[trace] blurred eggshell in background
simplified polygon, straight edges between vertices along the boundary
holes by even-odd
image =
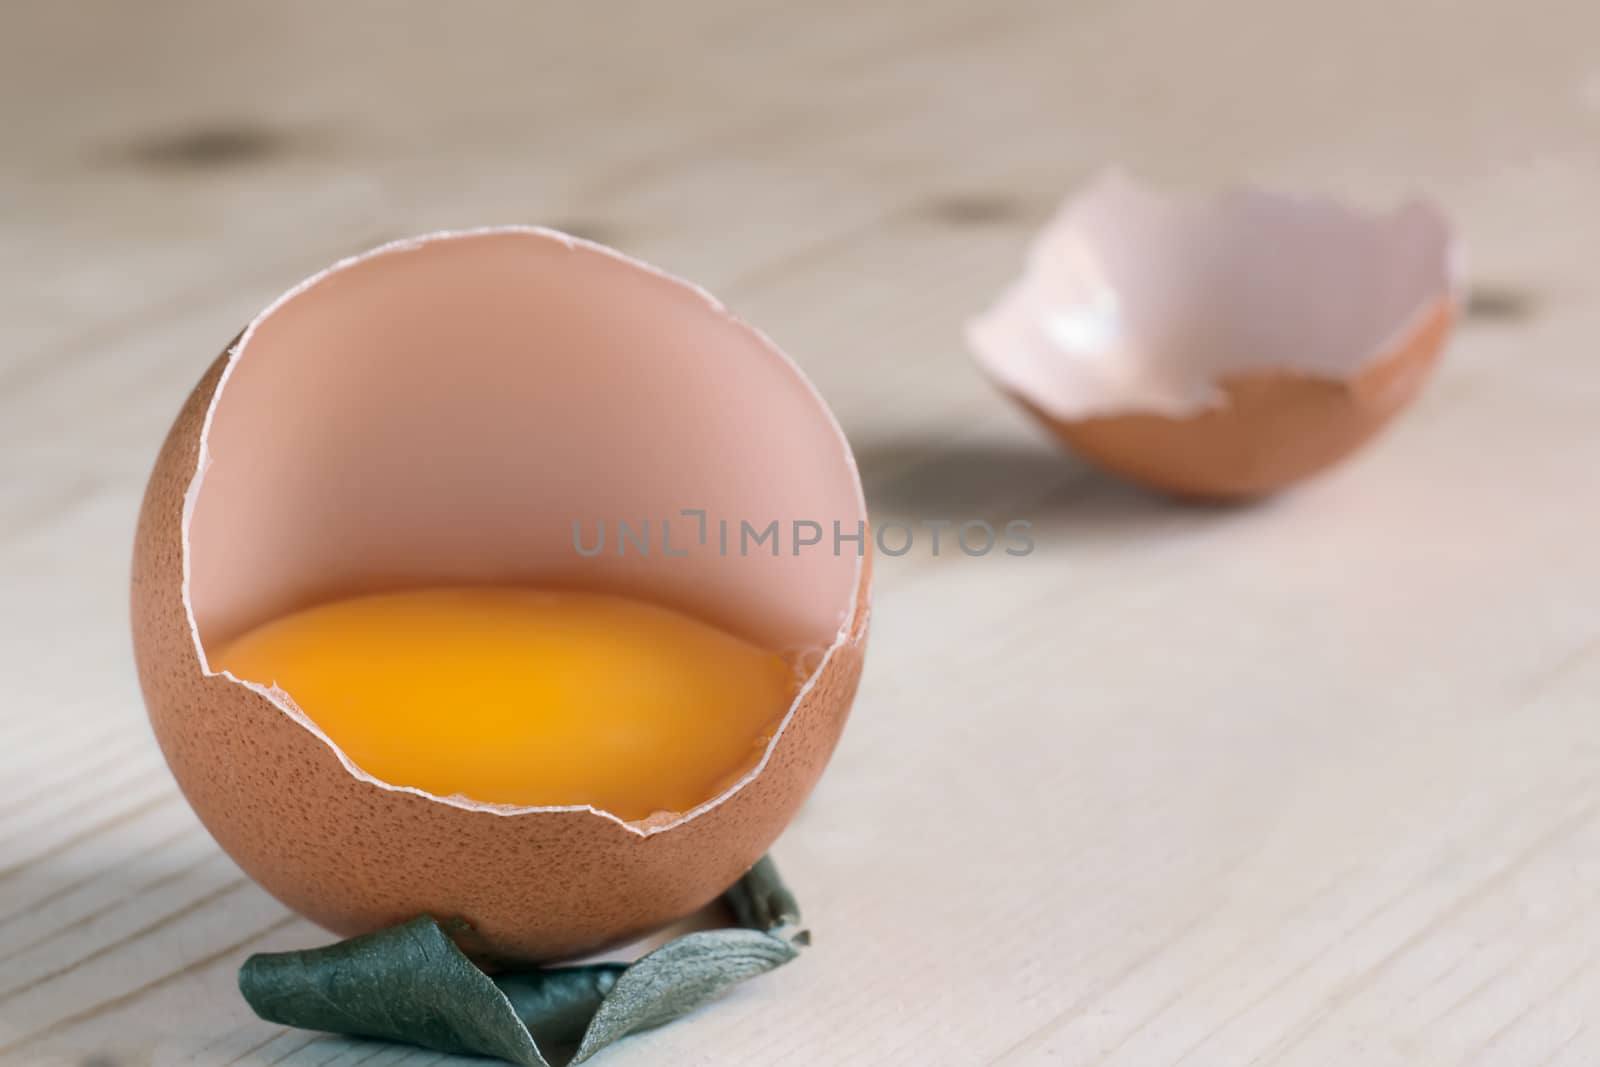
[[[1022,277],[967,328],[976,362],[997,385],[1085,458],[1132,480],[1180,496],[1208,499],[1248,498],[1270,493],[1312,476],[1357,450],[1417,395],[1438,359],[1460,305],[1460,251],[1447,221],[1432,203],[1416,199],[1387,212],[1362,212],[1335,201],[1235,188],[1211,198],[1169,197],[1117,172],[1108,172],[1070,199],[1034,240]]]
[[[132,591],[132,637],[154,733],[183,792],[209,831],[247,874],[291,908],[345,936],[427,914],[446,920],[467,949],[485,957],[549,961],[624,942],[692,913],[720,894],[767,851],[816,783],[845,723],[863,663],[870,563],[862,542],[845,551],[719,553],[715,533],[694,547],[694,519],[673,528],[679,555],[575,552],[573,523],[650,520],[652,527],[690,507],[737,521],[804,520],[853,532],[866,516],[856,465],[838,424],[794,363],[701,290],[600,246],[546,230],[513,228],[434,235],[379,248],[310,278],[261,313],[205,374],[172,426],[149,483],[136,537]],[[812,650],[812,672],[754,768],[698,808],[631,823],[589,807],[508,808],[382,782],[353,764],[285,691],[211,670],[206,654],[252,626],[313,604],[366,592],[475,582],[588,587],[662,602],[774,648]]]

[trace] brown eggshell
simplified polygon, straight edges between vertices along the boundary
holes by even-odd
[[[1339,462],[1379,433],[1421,390],[1439,359],[1454,315],[1454,304],[1441,300],[1415,335],[1393,354],[1373,364],[1350,381],[1286,372],[1254,372],[1221,381],[1224,403],[1194,416],[1129,415],[1067,420],[1053,417],[1021,397],[1016,398],[1065,444],[1102,468],[1150,488],[1181,497],[1216,501],[1248,499],[1267,495],[1304,480]]]
[[[132,572],[132,626],[140,679],[155,735],[186,798],[217,841],[251,877],[289,907],[341,935],[355,935],[424,913],[469,924],[458,936],[466,949],[486,958],[543,961],[572,957],[638,937],[705,906],[767,851],[815,785],[841,733],[860,676],[868,618],[869,558],[852,560],[836,639],[771,743],[764,764],[714,801],[675,819],[633,825],[589,809],[502,809],[391,787],[348,767],[334,745],[261,689],[208,670],[201,655],[208,622],[190,616],[196,604],[243,626],[242,601],[225,605],[217,592],[191,597],[190,522],[224,532],[251,503],[242,488],[271,467],[262,454],[283,449],[289,435],[234,443],[231,474],[220,445],[209,476],[201,442],[214,413],[220,433],[229,409],[216,403],[237,353],[250,351],[249,333],[213,364],[181,410],[156,461],[138,524]],[[319,330],[359,286],[413,269],[404,258],[424,249],[431,258],[416,270],[461,271],[450,256],[491,273],[506,267],[495,257],[548,261],[552,286],[571,273],[593,285],[636,286],[644,316],[655,299],[707,330],[705,338],[733,337],[744,359],[761,358],[770,345],[698,292],[597,247],[543,231],[496,231],[431,238],[347,264],[301,288],[319,295],[298,313]],[[238,539],[211,551],[242,553],[231,570],[212,559],[213,581],[260,597],[234,569],[247,569],[252,552],[293,579],[294,557],[275,558],[270,536],[240,526]],[[229,509],[209,515],[200,475],[214,480]],[[376,488],[348,508],[382,507],[389,498]],[[250,328],[267,337],[260,360],[271,354],[269,311]],[[286,464],[292,488],[315,478]],[[267,526],[286,509],[277,507],[251,519]],[[235,406],[236,429],[250,425],[247,408]],[[786,361],[772,373],[804,382]],[[837,469],[855,474],[847,449]],[[323,362],[338,358],[332,349],[315,354]],[[427,398],[448,413],[449,399]],[[325,522],[362,521],[354,513]],[[282,348],[285,367],[298,356]],[[294,307],[294,292],[276,307]]]
[[[1266,495],[1316,474],[1360,448],[1417,395],[1439,357],[1459,305],[1460,253],[1449,226],[1435,206],[1417,199],[1388,212],[1366,213],[1332,201],[1236,187],[1208,200],[1168,196],[1118,172],[1108,172],[1074,195],[1035,239],[1022,277],[968,327],[968,339],[981,370],[1080,455],[1114,473],[1180,497],[1223,500]]]

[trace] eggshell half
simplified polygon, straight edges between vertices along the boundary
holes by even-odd
[[[865,522],[856,465],[836,422],[790,360],[702,291],[591,243],[543,230],[519,228],[440,234],[377,249],[311,278],[264,311],[209,369],[180,412],[157,459],[137,527],[131,617],[140,678],[155,734],[183,792],[209,831],[249,875],[288,906],[341,935],[356,935],[423,913],[456,920],[462,946],[483,957],[540,961],[570,957],[638,937],[705,906],[768,850],[818,780],[842,730],[861,672],[869,612],[870,549],[730,557],[703,548],[685,558],[577,557],[569,522],[673,515],[681,506],[754,521]],[[822,656],[756,769],[698,809],[631,824],[592,808],[503,808],[381,783],[351,763],[286,692],[209,670],[204,650],[269,617],[332,596],[436,581],[536,581],[629,591],[671,603],[780,647],[811,646]]]
[[[1112,171],[1070,200],[1035,240],[1023,277],[967,329],[979,368],[1063,441],[1101,467],[1154,488],[1185,497],[1224,499],[1256,497],[1302,481],[1344,458],[1371,438],[1419,393],[1442,350],[1460,304],[1460,251],[1447,223],[1434,206],[1417,200],[1389,212],[1363,213],[1327,199],[1298,198],[1241,187],[1204,201],[1168,196]]]

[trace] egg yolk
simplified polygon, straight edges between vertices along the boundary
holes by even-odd
[[[684,812],[716,795],[756,763],[799,687],[797,672],[786,658],[679,612],[634,599],[595,593],[466,587],[416,590],[335,601],[271,621],[229,643],[210,663],[242,679],[280,687],[361,769],[390,784],[508,805],[592,805],[632,821],[659,812]]]

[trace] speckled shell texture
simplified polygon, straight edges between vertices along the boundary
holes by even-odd
[[[1439,359],[1454,316],[1454,302],[1441,299],[1409,340],[1349,381],[1290,372],[1245,374],[1220,383],[1226,401],[1218,407],[1187,418],[1141,414],[1067,420],[1052,416],[1019,395],[1015,398],[1075,452],[1109,471],[1159,491],[1194,500],[1243,500],[1264,496],[1309,478],[1345,458],[1379,433],[1421,390]]]
[[[215,839],[253,879],[289,907],[340,935],[356,935],[424,913],[468,924],[457,935],[464,948],[481,958],[544,961],[567,958],[631,940],[692,913],[710,902],[769,849],[817,782],[841,734],[861,673],[868,616],[868,565],[860,567],[852,622],[787,720],[761,771],[715,803],[668,827],[646,833],[589,810],[499,811],[458,805],[369,781],[350,772],[328,744],[261,693],[228,677],[204,672],[185,603],[185,496],[195,476],[205,419],[229,361],[226,354],[210,367],[182,409],[159,454],[139,519],[132,571],[132,628],[140,679],[155,735],[186,798]]]

